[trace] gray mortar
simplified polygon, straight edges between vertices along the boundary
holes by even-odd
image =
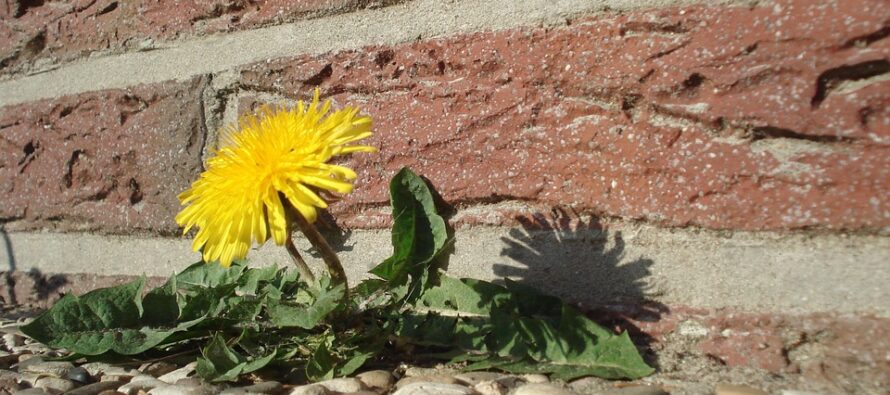
[[[312,54],[377,44],[388,45],[420,39],[485,30],[497,30],[526,25],[553,25],[565,23],[566,18],[579,14],[672,6],[703,2],[692,0],[500,0],[483,1],[461,0],[417,0],[379,9],[372,9],[269,27],[160,44],[150,51],[132,52],[116,55],[91,57],[30,75],[17,77],[0,82],[0,107],[36,100],[104,89],[120,88],[169,80],[183,80],[199,75],[226,71],[249,63],[306,53]],[[748,3],[741,1],[713,1],[708,4]]]
[[[609,225],[607,231],[587,230],[572,232],[537,231],[527,232],[521,229],[477,227],[458,230],[448,270],[452,275],[490,280],[511,277],[588,306],[617,301],[635,302],[647,298],[670,305],[687,305],[699,307],[736,307],[749,310],[802,313],[823,311],[869,313],[890,317],[890,265],[890,238],[877,236],[817,235],[782,235],[770,233],[720,232],[689,229],[666,229],[645,225],[617,223]],[[17,270],[36,268],[47,273],[144,274],[151,276],[167,276],[200,258],[190,251],[190,240],[78,234],[13,233],[8,235]],[[367,270],[387,257],[391,251],[388,231],[354,231],[337,245],[352,282],[364,277]],[[290,264],[285,250],[270,243],[249,253],[250,261],[260,264]],[[8,266],[11,260],[5,249],[0,249],[0,261]],[[298,246],[305,251],[309,244],[300,239]],[[309,260],[317,264],[319,258],[310,256]]]

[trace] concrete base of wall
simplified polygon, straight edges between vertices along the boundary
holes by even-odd
[[[687,229],[669,229],[626,223],[613,223],[603,228],[572,231],[524,230],[520,228],[477,227],[457,230],[455,246],[447,270],[451,275],[497,281],[505,277],[528,283],[589,307],[619,302],[637,303],[643,301],[710,308],[734,307],[746,310],[806,313],[829,311],[843,313],[870,313],[890,317],[890,270],[885,263],[890,253],[890,239],[875,236],[821,235],[782,235],[770,233],[719,232]],[[22,271],[37,269],[45,273],[88,273],[100,275],[128,275],[167,276],[200,259],[186,239],[47,233],[11,233],[5,236],[5,248],[0,249],[0,260],[7,268]],[[391,252],[389,231],[363,230],[332,239],[353,282],[366,277],[366,271],[387,257]],[[249,259],[256,265],[290,265],[285,250],[271,242],[250,252]],[[308,251],[309,244],[298,239],[298,247]],[[309,252],[307,259],[315,264],[320,260]]]

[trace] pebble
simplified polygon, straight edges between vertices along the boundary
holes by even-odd
[[[498,382],[498,381],[493,380],[491,381],[485,381],[477,383],[473,387],[475,391],[482,395],[506,395],[509,391],[508,387]]]
[[[534,384],[526,384],[516,389],[513,393],[513,395],[575,395],[576,393],[555,385],[542,383],[536,383]]]
[[[756,388],[751,387],[742,385],[724,384],[718,384],[716,387],[716,395],[768,395],[768,393]]]
[[[315,383],[325,387],[331,391],[343,393],[348,393],[360,391],[368,389],[361,380],[354,378],[340,378],[336,379],[328,380]]]
[[[332,392],[325,387],[321,385],[315,384],[308,384],[310,385],[305,385],[294,388],[288,395],[332,395]]]
[[[149,391],[157,387],[167,385],[168,384],[148,375],[139,376],[133,377],[129,383],[125,384],[118,388],[119,391],[128,395],[133,395],[140,391]]]
[[[2,338],[7,350],[11,350],[17,347],[24,345],[24,339],[22,336],[12,333],[7,333],[2,336]]]
[[[525,375],[519,376],[524,380],[529,383],[536,383],[534,384],[543,383],[549,383],[550,381],[548,377],[548,376],[541,374],[527,374]]]
[[[0,351],[0,366],[8,367],[12,364],[18,362],[18,355],[4,351]]]
[[[162,361],[158,361],[156,362],[146,363],[140,366],[138,370],[146,374],[148,374],[154,377],[159,377],[166,374],[174,371],[178,369],[176,365],[168,362]]]
[[[7,379],[12,379],[17,380],[20,378],[20,374],[14,371],[4,369],[0,369],[0,380]]]
[[[17,359],[19,363],[20,364],[34,358],[40,358],[35,355],[30,353],[21,353],[18,357]],[[15,353],[12,355],[18,354],[20,353]]]
[[[656,385],[634,385],[607,392],[608,395],[668,395],[668,392],[661,387]]]
[[[98,395],[104,392],[109,391],[113,391],[120,387],[120,386],[125,385],[125,381],[105,381],[91,384],[88,384],[70,391],[65,394],[68,395]]]
[[[11,393],[19,389],[20,387],[19,383],[20,379],[20,375],[16,372],[0,369],[0,392],[6,391],[7,393]]]
[[[473,372],[462,373],[455,375],[454,374],[454,378],[468,385],[474,385],[482,382],[489,381],[494,381],[508,376],[504,374],[495,372],[477,371]]]
[[[42,389],[38,388],[27,388],[29,389],[20,390],[14,393],[17,395],[50,395],[50,393]]]
[[[374,370],[361,373],[355,377],[363,382],[366,387],[379,390],[383,392],[387,392],[392,388],[395,383],[395,378],[391,372],[383,370]]]
[[[198,377],[189,377],[180,379],[173,384],[177,386],[188,387],[196,387],[204,385],[204,381]]]
[[[67,373],[66,378],[73,381],[81,383],[86,383],[90,381],[90,375],[88,371],[82,367],[74,367]]]
[[[167,373],[157,377],[159,380],[167,383],[172,384],[176,382],[181,379],[190,377],[195,370],[196,364],[197,363],[193,362],[188,364],[183,367]]]
[[[58,377],[67,377],[70,371],[75,368],[71,362],[55,361],[43,361],[41,360],[31,363],[20,364],[19,371],[23,373],[28,373],[43,374]],[[33,359],[26,361],[27,362],[31,362]]]
[[[261,394],[269,394],[278,393],[283,386],[280,382],[274,381],[266,381],[247,386],[226,389],[220,392],[220,395],[238,395]]]
[[[42,377],[36,380],[33,386],[37,388],[41,388],[49,392],[59,392],[61,393],[69,391],[75,388],[75,385],[72,381],[58,377],[46,376],[47,377]]]
[[[147,392],[150,395],[214,395],[216,392],[213,388],[205,386],[190,386],[168,385],[156,387]]]
[[[405,377],[418,377],[433,376],[448,375],[452,375],[460,373],[460,371],[454,369],[446,368],[434,368],[412,367],[407,367],[403,375]]]
[[[395,385],[397,389],[413,383],[430,383],[455,384],[462,384],[460,380],[448,375],[434,375],[430,376],[415,376],[405,377],[398,381]]]
[[[474,395],[477,393],[474,390],[461,385],[435,382],[413,382],[402,387],[393,393],[393,395]]]
[[[122,369],[118,367],[114,367],[111,365],[106,363],[98,362],[91,362],[80,365],[80,367],[86,370],[90,375],[95,377],[100,376],[109,368]]]

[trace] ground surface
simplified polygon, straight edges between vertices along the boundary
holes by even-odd
[[[552,381],[541,375],[511,375],[492,372],[463,373],[447,367],[399,361],[377,361],[369,363],[363,371],[353,377],[308,385],[298,370],[272,369],[246,377],[236,383],[211,384],[196,378],[193,362],[197,354],[162,360],[107,363],[52,361],[56,357],[64,355],[64,350],[52,350],[23,336],[17,328],[56,301],[62,291],[81,293],[97,287],[123,282],[129,278],[59,277],[19,273],[5,278],[8,283],[0,287],[4,301],[0,314],[0,393],[56,394],[61,393],[110,395],[114,393],[185,394],[391,394],[408,395],[431,394],[664,394],[780,394],[885,393],[880,378],[872,383],[873,376],[850,371],[845,380],[857,382],[855,386],[843,387],[838,378],[819,380],[799,369],[789,369],[779,372],[730,364],[698,349],[702,328],[684,325],[652,343],[639,333],[634,336],[649,362],[659,369],[655,375],[637,381],[609,381],[586,377],[572,382]],[[756,342],[749,350],[735,350],[740,354],[757,354]],[[162,279],[150,279],[149,283],[160,283]]]

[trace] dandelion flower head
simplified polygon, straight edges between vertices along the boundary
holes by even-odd
[[[325,209],[328,203],[315,191],[329,191],[341,194],[349,193],[357,176],[354,171],[346,167],[328,163],[332,157],[357,152],[375,152],[374,147],[349,144],[371,136],[372,121],[370,117],[358,115],[358,108],[347,107],[329,114],[331,104],[329,100],[320,105],[317,89],[313,101],[307,105],[301,101],[293,108],[264,108],[258,116],[244,116],[237,125],[224,130],[219,148],[207,162],[206,169],[190,188],[178,196],[184,207],[175,220],[187,233],[193,226],[199,228],[192,245],[195,251],[201,250],[205,262],[219,261],[221,265],[228,267],[233,260],[245,257],[253,242],[261,244],[271,237],[279,245],[283,245],[289,236],[284,204],[290,203],[310,224],[316,220],[318,208]]]

